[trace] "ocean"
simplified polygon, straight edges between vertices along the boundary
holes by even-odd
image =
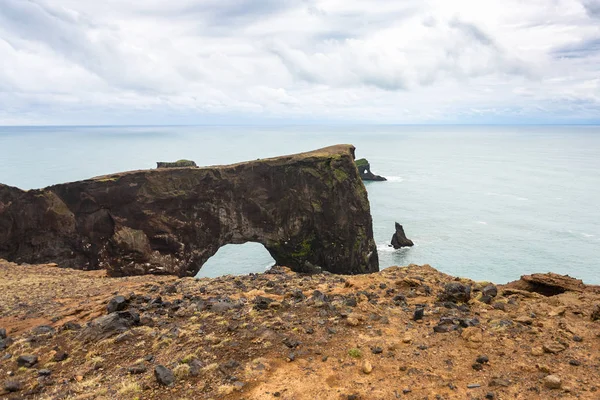
[[[397,265],[428,264],[448,274],[501,283],[518,279],[520,275],[538,272],[553,272],[571,275],[591,284],[600,284],[600,126],[316,126],[249,126],[50,127],[0,127],[0,182],[25,189],[37,188],[122,171],[156,167],[156,162],[191,158],[199,165],[225,164],[311,150],[339,143],[353,143],[357,148],[357,158],[368,158],[374,173],[388,177],[388,182],[366,182],[381,268]],[[261,244],[226,245],[204,265],[198,276],[213,276],[264,271],[273,261]],[[402,224],[415,247],[397,250],[388,247],[396,221]]]

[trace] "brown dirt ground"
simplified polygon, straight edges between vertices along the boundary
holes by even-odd
[[[503,294],[503,286],[491,306],[476,300],[484,284],[446,275],[428,266],[393,267],[374,274],[357,276],[299,275],[282,268],[281,273],[202,279],[147,276],[109,279],[103,271],[86,272],[62,269],[52,265],[26,266],[0,261],[0,328],[5,328],[15,343],[0,352],[0,398],[19,399],[449,399],[600,399],[600,321],[591,321],[591,313],[600,300],[597,289],[569,292],[550,297],[516,290]],[[106,304],[116,293],[128,296],[133,292],[138,301],[131,301],[130,308],[151,316],[153,323],[130,329],[127,333],[99,341],[85,342],[77,331],[59,329],[68,321],[84,324],[106,313]],[[437,294],[452,280],[473,285],[474,297],[464,309],[448,308],[436,301]],[[435,334],[433,328],[443,316],[480,320],[476,327]],[[158,363],[176,371],[177,381],[171,388],[158,385],[152,371]],[[239,307],[218,312],[197,304],[210,304],[217,299],[240,303]],[[32,368],[17,367],[18,355],[36,354],[40,361]],[[155,359],[144,362],[148,372],[132,375],[126,369],[150,354]],[[147,299],[159,296],[179,306],[166,306],[158,310],[147,305]],[[547,389],[542,380],[551,373],[562,380],[561,389]],[[252,305],[256,295],[276,300],[266,309],[257,309]],[[23,389],[15,393],[2,392],[5,380],[20,381]],[[52,325],[57,333],[36,336],[30,330],[40,325]],[[425,319],[416,322],[411,319],[416,305],[425,305]],[[69,359],[58,363],[52,360],[57,351],[68,351]],[[479,371],[473,368],[479,355],[490,358]],[[50,377],[38,377],[39,368],[52,370]],[[311,297],[316,289],[329,297],[325,300]],[[554,345],[564,350],[554,354],[542,349]],[[297,302],[293,299],[299,288],[307,298]],[[194,375],[189,372],[193,359],[200,368]],[[372,365],[372,373],[364,373],[365,361]],[[396,295],[405,295],[406,303],[393,300]],[[294,349],[285,344],[293,340],[300,342]],[[356,307],[345,301],[350,298],[356,299]]]

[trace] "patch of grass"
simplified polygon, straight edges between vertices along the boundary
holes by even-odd
[[[193,360],[198,358],[196,354],[188,354],[181,359],[181,363],[186,364],[188,364],[192,362]]]
[[[360,358],[362,354],[360,350],[356,348],[352,348],[348,350],[348,355],[354,358]]]
[[[141,387],[138,382],[134,381],[125,381],[121,383],[121,387],[118,390],[118,394],[122,395],[123,396],[130,396],[134,394],[140,393],[142,391]]]
[[[173,372],[176,378],[180,380],[184,380],[190,376],[190,366],[186,364],[179,364],[178,366],[174,368]]]

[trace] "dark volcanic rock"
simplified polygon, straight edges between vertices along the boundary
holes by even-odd
[[[392,237],[391,241],[391,245],[396,249],[404,247],[410,247],[415,245],[411,240],[406,237],[403,227],[399,223],[395,222],[395,229],[396,231]]]
[[[13,392],[17,392],[21,390],[23,386],[21,382],[12,380],[8,380],[10,381],[5,381],[3,385],[5,391],[9,392],[9,393]]]
[[[362,159],[356,160],[356,166],[359,172],[360,177],[365,181],[388,181],[385,177],[373,174],[370,169],[370,164],[367,159]]]
[[[169,386],[173,384],[175,380],[175,378],[173,372],[169,369],[162,365],[159,365],[155,367],[154,372],[155,377],[158,383],[165,386]]]
[[[23,367],[30,368],[35,365],[38,361],[38,357],[34,355],[22,355],[17,358],[17,364],[19,367]]]
[[[53,361],[57,362],[61,362],[67,359],[69,355],[67,352],[63,351],[57,351],[53,358]]]
[[[444,291],[438,295],[438,301],[442,302],[461,303],[466,303],[470,300],[471,294],[471,286],[462,284],[458,282],[449,282],[444,287]]]
[[[496,286],[492,284],[486,286],[482,289],[482,293],[484,296],[495,297],[496,297],[498,293],[498,290]]]
[[[124,310],[125,309],[127,305],[127,301],[125,297],[123,296],[115,296],[115,297],[111,299],[107,305],[107,313],[111,313]]]
[[[7,338],[7,334],[6,329],[2,328],[0,330],[0,339],[5,339]]]
[[[279,265],[284,265],[302,273],[309,264],[333,273],[354,274],[378,271],[378,260],[367,193],[354,164],[354,146],[338,145],[311,152],[232,165],[201,168],[165,168],[127,172],[27,191],[0,184],[0,258],[23,263],[39,263],[56,262],[62,267],[82,269],[106,269],[111,276],[154,274],[171,274],[181,276],[194,276],[206,261],[224,245],[250,241],[262,243]]]
[[[139,315],[132,311],[122,311],[113,313],[97,318],[89,323],[82,331],[80,334],[84,340],[101,340],[124,332],[135,325],[139,325],[140,321]]]
[[[42,325],[32,329],[32,333],[36,335],[40,335],[53,334],[55,333],[55,329],[53,327],[46,325]]]

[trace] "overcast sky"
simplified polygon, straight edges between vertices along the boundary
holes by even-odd
[[[0,0],[0,124],[163,124],[325,122],[408,123],[600,123],[600,0],[191,0]]]

